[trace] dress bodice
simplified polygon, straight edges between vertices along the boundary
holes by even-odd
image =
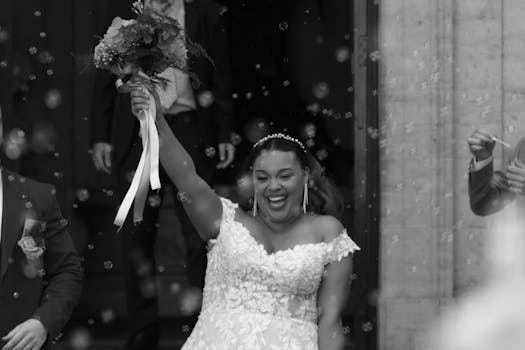
[[[267,253],[264,247],[254,239],[247,228],[235,219],[236,204],[222,197],[223,213],[219,234],[216,239],[210,241],[210,246],[203,299],[202,313],[214,309],[246,311],[284,318],[291,318],[297,321],[317,323],[317,292],[322,279],[325,265],[334,261],[338,261],[359,248],[350,238],[344,229],[334,240],[327,242],[303,244],[273,253]]]

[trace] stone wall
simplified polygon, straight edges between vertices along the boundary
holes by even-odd
[[[389,350],[423,349],[425,336],[430,324],[455,297],[471,290],[485,279],[489,269],[487,255],[489,233],[487,227],[488,219],[475,217],[469,210],[467,188],[467,169],[470,156],[465,140],[478,126],[486,129],[514,144],[525,129],[525,20],[525,3],[518,0],[493,1],[489,0],[392,0],[380,2],[379,37],[380,57],[381,180],[381,234],[379,332],[380,349]],[[501,166],[505,154],[501,146],[496,146],[496,165]]]

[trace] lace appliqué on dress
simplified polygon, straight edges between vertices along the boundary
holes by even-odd
[[[219,234],[216,239],[210,240],[202,309],[197,324],[183,347],[184,350],[203,350],[207,349],[228,350],[318,350],[317,317],[317,293],[327,264],[334,261],[339,261],[360,248],[350,238],[344,229],[336,238],[329,242],[302,244],[270,254],[254,239],[246,226],[235,220],[237,204],[221,197],[223,211]]]
[[[346,229],[342,229],[344,230],[339,234],[337,238],[327,243],[325,260],[325,264],[335,261],[341,261],[345,257],[355,252],[360,250],[360,248],[348,235]]]

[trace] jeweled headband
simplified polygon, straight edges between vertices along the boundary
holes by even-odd
[[[277,139],[275,138],[284,139],[293,142],[299,145],[304,152],[306,152],[306,150],[304,146],[300,141],[285,134],[281,133],[275,133],[266,136],[257,141],[253,146],[253,148],[255,148],[262,144],[271,139]]]

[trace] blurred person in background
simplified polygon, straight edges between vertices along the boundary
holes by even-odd
[[[170,68],[161,75],[171,81],[166,90],[159,90],[162,110],[170,127],[192,157],[199,175],[207,182],[211,182],[215,169],[227,168],[233,162],[235,149],[231,142],[233,122],[232,101],[232,82],[228,42],[221,7],[209,0],[184,1],[180,0],[147,0],[144,4],[178,20],[185,29],[187,38],[203,46],[212,61],[204,57],[190,57],[188,62],[190,71],[194,73],[197,79],[181,71]],[[124,243],[127,308],[131,331],[126,349],[158,349],[159,334],[158,298],[154,281],[156,266],[154,256],[154,249],[160,205],[158,200],[152,200],[145,208],[142,222],[134,227],[129,217],[122,230]],[[96,73],[92,114],[93,161],[97,170],[109,173],[114,172],[117,178],[120,197],[124,197],[140,157],[142,146],[138,132],[140,123],[131,115],[129,94],[117,93],[114,76],[100,70]],[[181,225],[181,232],[185,239],[187,279],[190,287],[202,290],[206,265],[206,254],[205,243],[197,234],[180,201],[174,200],[175,212]],[[111,1],[110,13],[125,18],[133,18],[130,11],[132,0],[115,3]],[[164,190],[170,179],[161,172],[161,180]],[[162,189],[160,193],[150,193],[150,198],[157,199],[163,195]],[[173,187],[173,192],[176,199],[177,188]]]
[[[0,172],[0,213],[1,217],[0,240],[0,334],[2,350],[28,349],[35,350],[48,347],[60,338],[60,333],[67,322],[81,294],[83,278],[80,259],[67,229],[67,222],[62,216],[55,195],[55,190],[53,186],[28,179],[1,167]],[[3,133],[0,109],[0,138]]]
[[[495,171],[493,163],[493,150],[497,142],[492,134],[488,131],[481,129],[477,129],[468,139],[468,145],[473,157],[470,165],[469,174],[469,194],[471,209],[476,215],[485,216],[498,212],[515,199],[520,197],[524,194],[525,182],[525,138],[521,139],[513,150],[510,164],[504,169]],[[525,210],[525,204],[517,204]]]

